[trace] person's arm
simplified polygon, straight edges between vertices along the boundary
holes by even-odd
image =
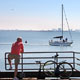
[[[21,48],[20,52],[23,53],[24,52],[24,48],[23,44],[21,44]]]

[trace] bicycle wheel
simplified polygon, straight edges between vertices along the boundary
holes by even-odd
[[[59,77],[64,79],[65,77],[65,79],[70,77],[72,75],[73,69],[71,64],[67,62],[63,62],[61,63],[56,67],[58,68],[60,72],[59,76],[61,76]]]
[[[57,67],[57,63],[54,61],[50,60],[46,62],[45,62],[43,66],[43,71],[47,77],[48,75],[49,77],[54,76],[54,72],[56,67]]]

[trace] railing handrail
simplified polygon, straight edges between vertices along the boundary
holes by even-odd
[[[80,53],[80,52],[68,51],[35,51],[37,52],[33,51],[34,52],[29,51],[31,52],[24,52],[24,54],[27,53],[27,54],[30,53],[28,54],[32,53],[30,54],[36,53],[34,54],[39,53]],[[7,52],[5,53],[9,53],[11,52]]]

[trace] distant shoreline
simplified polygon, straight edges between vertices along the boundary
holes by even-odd
[[[1,31],[21,31],[34,32],[58,32],[62,30],[0,30]],[[80,30],[70,30],[73,32],[80,32]],[[68,31],[69,30],[65,30],[64,32]]]

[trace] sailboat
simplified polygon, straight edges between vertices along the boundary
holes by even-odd
[[[64,39],[63,33],[64,35],[63,31],[64,33],[63,28],[63,12],[64,8],[62,3],[62,31],[61,29],[62,35],[54,37],[52,38],[57,39],[59,40],[55,41],[53,39],[49,40],[49,45],[54,46],[72,46],[70,45],[74,42],[72,41],[74,40],[68,41],[68,38],[66,38]],[[70,35],[71,39],[72,37],[70,32],[69,25],[67,19],[66,17],[66,19],[66,23],[67,21],[68,28]],[[65,14],[65,18],[66,16]]]

